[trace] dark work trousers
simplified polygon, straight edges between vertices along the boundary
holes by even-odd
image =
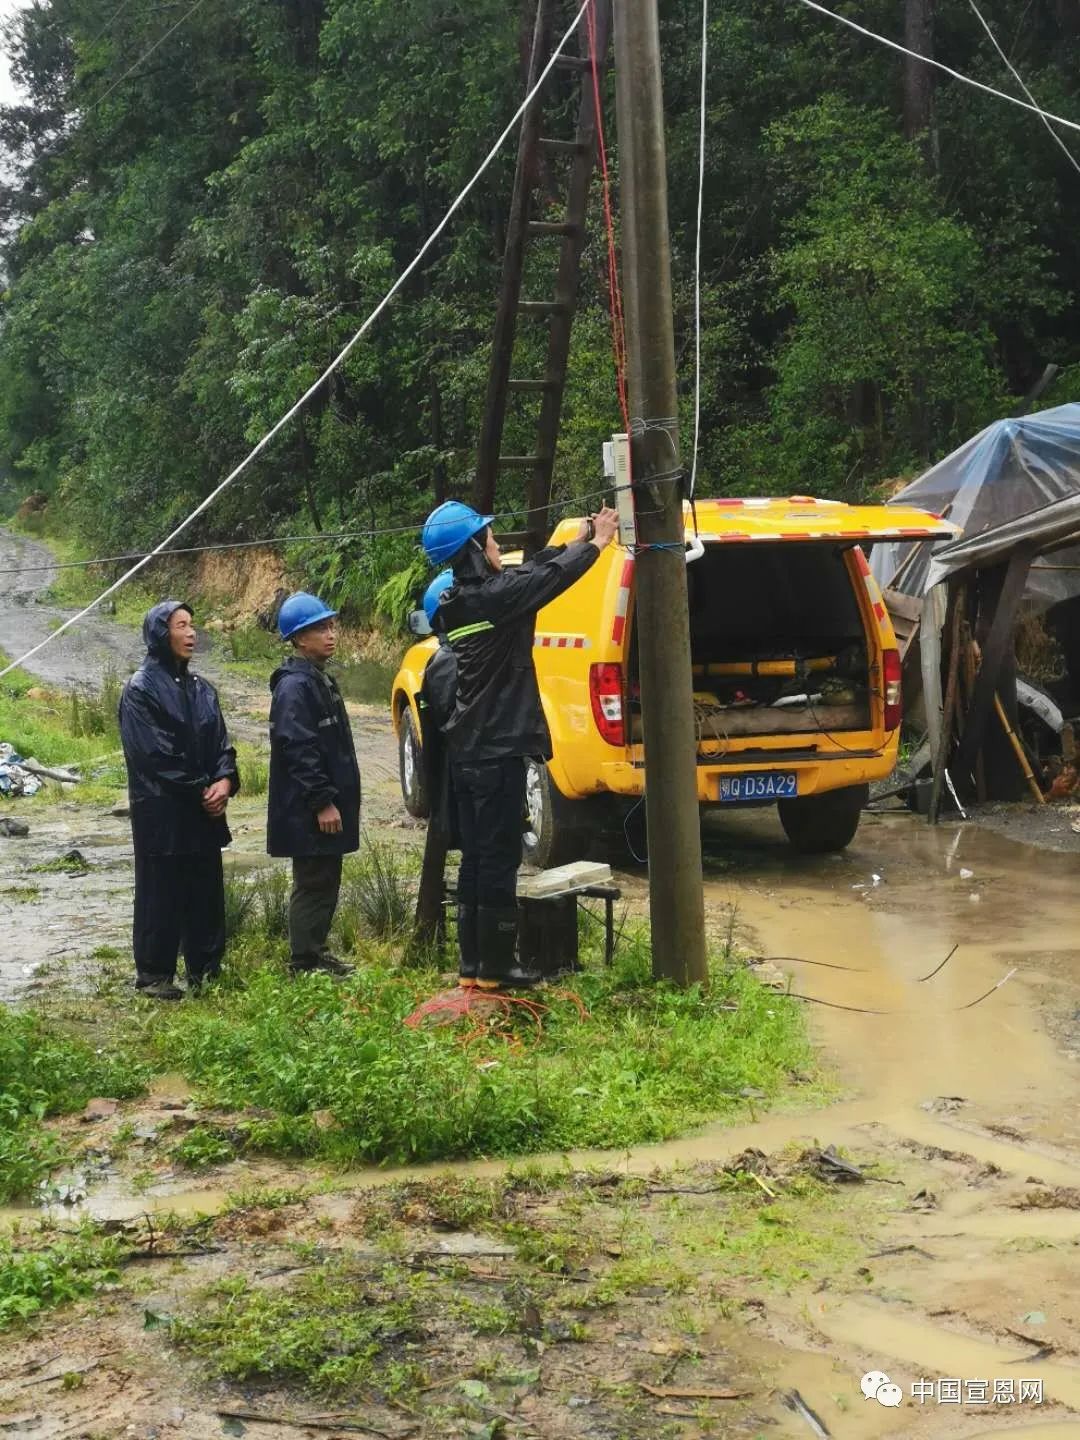
[[[516,903],[517,872],[521,862],[525,801],[525,760],[520,756],[478,763],[452,763],[451,774],[462,856],[458,880],[458,903],[468,908],[513,908]]]
[[[326,855],[322,856],[294,857],[292,863],[293,883],[289,905],[289,932],[292,967],[301,969],[309,968],[328,954],[327,940],[338,903],[342,873],[342,855]]]
[[[181,946],[184,954],[187,981],[196,984],[219,973],[225,945],[225,904],[221,850],[189,855],[146,855],[136,848],[134,865],[135,881],[133,944],[138,986],[174,979]]]

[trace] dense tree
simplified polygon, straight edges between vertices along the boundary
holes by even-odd
[[[0,314],[0,484],[61,496],[63,515],[94,545],[147,543],[203,496],[323,368],[434,226],[520,98],[530,8],[488,0],[254,0],[166,7],[146,0],[34,0],[9,26],[8,43],[26,101],[0,112],[2,262],[7,285]],[[1075,291],[1080,280],[1080,183],[1035,117],[939,77],[931,86],[897,56],[789,0],[727,0],[711,18],[704,260],[703,491],[809,490],[857,497],[883,478],[917,469],[1009,406],[1051,359],[1065,368],[1052,400],[1072,398],[1080,352]],[[208,517],[203,533],[225,536],[386,526],[416,519],[434,499],[468,491],[514,159],[510,146],[473,193],[422,272],[312,405]],[[598,203],[593,205],[556,481],[561,496],[596,488],[600,439],[618,425],[607,322],[605,251]],[[700,0],[666,0],[662,13],[681,382],[690,396]],[[1050,109],[1080,117],[1074,8],[1057,0],[1032,0],[1019,18],[1006,0],[985,0],[983,13],[1031,88]],[[1008,91],[1014,87],[968,5],[956,0],[866,0],[859,20]],[[412,538],[312,547],[309,559],[320,579],[362,605],[410,558]],[[509,418],[509,443],[528,437],[524,412]],[[502,502],[521,499],[508,478]]]

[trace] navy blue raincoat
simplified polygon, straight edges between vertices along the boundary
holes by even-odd
[[[229,844],[232,838],[224,817],[211,818],[201,806],[203,791],[217,780],[229,779],[233,795],[240,789],[235,752],[230,744],[215,688],[172,655],[168,638],[168,621],[177,610],[191,608],[176,600],[166,600],[153,607],[145,618],[142,632],[148,655],[123,688],[119,708],[120,731],[127,767],[133,839],[137,850],[148,855],[189,855],[211,853]]]
[[[267,848],[272,856],[299,857],[341,855],[358,850],[360,839],[361,782],[350,723],[336,682],[323,670],[300,656],[291,656],[271,676],[270,736],[271,740]],[[339,808],[343,830],[337,834],[322,834],[314,817],[331,802]]]

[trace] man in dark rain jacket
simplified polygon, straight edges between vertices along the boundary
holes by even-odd
[[[188,987],[196,990],[219,973],[225,942],[225,912],[221,851],[232,839],[224,816],[228,800],[240,788],[234,749],[230,746],[215,688],[188,669],[196,638],[191,608],[178,600],[166,600],[150,609],[142,625],[147,657],[123,688],[119,709],[120,730],[127,768],[135,863],[134,948],[137,990],[155,999],[176,1000],[184,993],[174,984],[179,948],[183,946]]]
[[[326,945],[339,898],[343,856],[359,849],[361,783],[350,724],[338,687],[325,668],[336,648],[335,612],[315,597],[299,591],[283,603],[277,620],[282,638],[290,641],[296,651],[271,677],[270,739],[271,747],[267,848],[271,855],[293,858],[293,885],[288,912],[292,973],[318,970],[345,975],[352,969],[332,956]]]
[[[489,521],[459,502],[446,502],[430,515],[422,533],[424,549],[432,563],[451,563],[455,583],[438,600],[437,625],[453,648],[457,663],[455,707],[445,729],[462,858],[458,877],[460,982],[487,990],[530,986],[542,977],[519,966],[515,955],[517,932],[516,878],[521,859],[526,758],[549,759],[552,753],[550,736],[541,705],[533,660],[536,613],[585,575],[617,530],[617,513],[606,508],[583,526],[574,544],[547,548],[528,562],[504,569]]]

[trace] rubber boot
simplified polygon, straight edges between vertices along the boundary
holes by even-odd
[[[460,956],[459,963],[459,984],[462,988],[471,989],[476,987],[479,964],[479,943],[478,914],[476,908],[459,905],[457,911],[457,931]]]
[[[539,972],[523,968],[518,962],[516,953],[518,918],[517,907],[503,909],[480,907],[478,912],[479,950],[480,957],[476,987],[483,991],[530,988],[541,983],[544,978]]]

